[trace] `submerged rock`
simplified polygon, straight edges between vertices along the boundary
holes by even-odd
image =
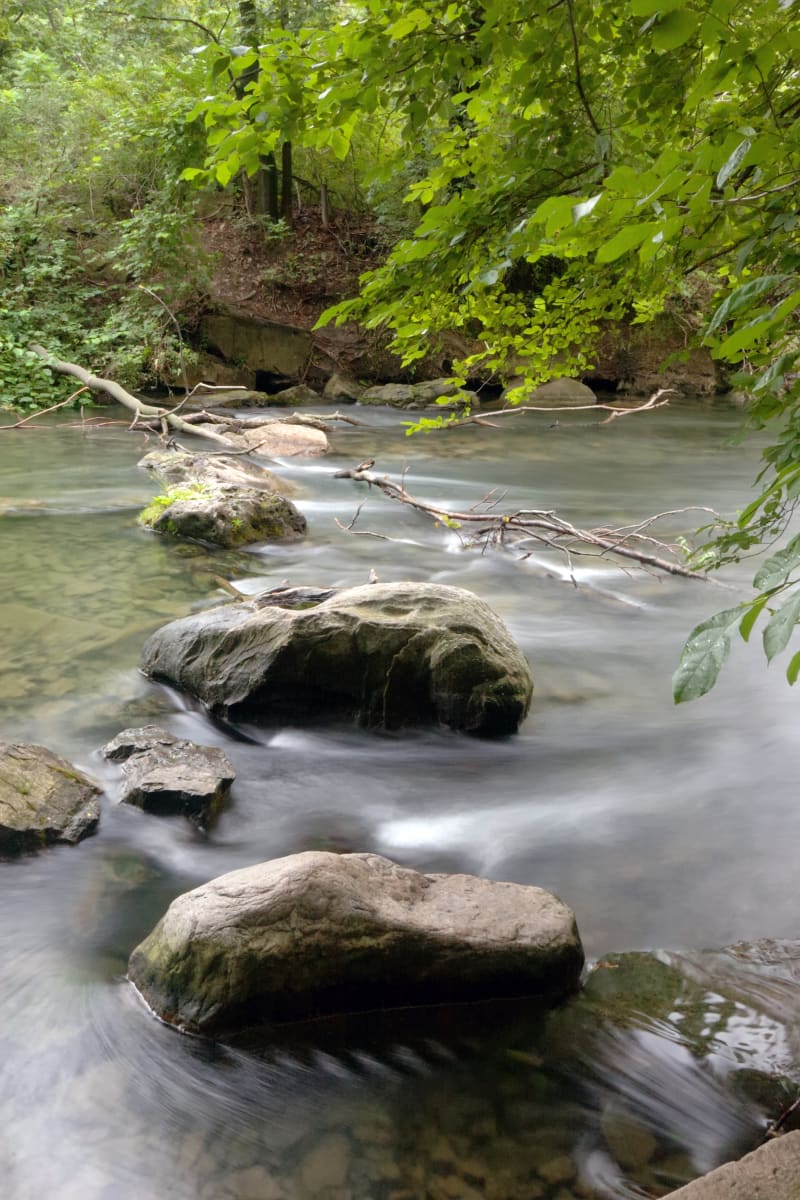
[[[584,958],[572,910],[550,893],[535,887],[493,882],[469,875],[424,875],[377,855],[306,852],[229,873],[177,898],[148,938],[132,952],[128,976],[160,1017],[184,1029],[205,1033],[229,1032],[247,1025],[303,1019],[328,1013],[530,994],[558,998],[576,988]]]
[[[236,772],[222,749],[203,746],[176,736],[154,724],[140,728],[125,730],[104,747],[103,753],[108,759],[121,762],[124,781],[121,802],[132,804],[157,814],[182,814],[196,821],[208,822],[216,813],[228,794]]]
[[[164,494],[156,497],[140,515],[139,520],[145,527],[170,536],[200,540],[227,548],[232,548],[260,541],[292,540],[302,535],[306,528],[305,518],[279,490],[282,485],[272,473],[255,463],[242,463],[234,458],[174,451],[149,453],[138,464],[153,472],[167,485]]]
[[[76,843],[93,832],[98,825],[100,813],[98,799],[102,791],[95,783],[66,760],[39,745],[0,743],[0,856],[34,851],[45,845],[57,842]]]
[[[460,387],[447,379],[436,379],[413,384],[388,384],[371,387],[362,392],[359,398],[360,404],[385,405],[414,410],[444,406],[478,408],[480,403],[476,393]]]
[[[533,685],[529,665],[502,622],[489,606],[467,590],[429,583],[370,584],[343,590],[322,601],[298,608],[263,606],[257,600],[218,607],[172,622],[154,633],[144,647],[140,666],[145,673],[200,698],[214,714],[230,719],[267,719],[316,715],[354,720],[362,726],[389,729],[437,723],[473,734],[499,736],[515,732],[528,711]]]

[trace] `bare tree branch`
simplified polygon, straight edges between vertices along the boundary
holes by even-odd
[[[443,428],[451,429],[467,424],[492,425],[499,418],[520,413],[537,412],[554,413],[604,410],[612,414],[599,424],[605,425],[618,418],[655,410],[669,404],[668,396],[674,393],[674,389],[662,388],[653,393],[646,402],[635,407],[627,407],[596,402],[585,405],[555,406],[528,405],[505,408],[491,413],[491,422],[479,415],[471,416],[448,423]]]
[[[583,529],[576,526],[552,511],[524,509],[502,514],[492,511],[496,502],[489,500],[483,511],[453,511],[417,498],[401,484],[367,470],[354,469],[336,472],[337,478],[348,478],[377,488],[391,499],[410,507],[463,537],[462,531],[465,526],[472,531],[468,539],[472,544],[509,546],[533,541],[544,548],[557,551],[563,555],[571,573],[573,555],[590,554],[601,557],[613,555],[632,560],[644,568],[693,580],[708,579],[704,573],[692,571],[680,561],[681,547],[657,539],[646,531],[661,517],[671,517],[695,510],[686,508],[658,514],[628,527]],[[360,512],[360,507],[351,525],[345,528],[351,529]]]

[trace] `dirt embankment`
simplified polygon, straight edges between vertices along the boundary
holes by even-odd
[[[334,371],[369,383],[434,378],[450,373],[452,361],[470,350],[464,341],[454,336],[409,372],[388,348],[388,337],[352,324],[311,331],[326,308],[357,292],[360,275],[378,265],[389,250],[389,241],[369,215],[336,215],[324,229],[315,210],[299,213],[294,228],[271,230],[232,211],[223,211],[203,221],[203,244],[214,265],[207,316],[200,323],[199,340],[203,351],[194,377],[218,384],[238,384],[269,391],[301,381],[320,387]],[[686,395],[709,395],[727,388],[707,350],[693,346],[695,322],[680,315],[664,314],[648,325],[613,324],[602,333],[593,368],[584,379],[590,385],[637,397],[667,385]]]

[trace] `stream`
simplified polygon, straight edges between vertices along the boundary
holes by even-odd
[[[729,515],[746,503],[758,463],[758,439],[735,440],[742,415],[733,407],[687,402],[604,426],[592,413],[539,414],[407,439],[401,412],[366,407],[353,412],[365,424],[336,431],[326,458],[281,460],[273,469],[293,484],[310,529],[305,541],[232,554],[168,541],[137,528],[136,515],[156,489],[137,465],[143,441],[119,425],[17,430],[0,438],[0,729],[3,739],[44,743],[101,780],[108,791],[96,837],[0,865],[0,1174],[7,1200],[621,1200],[662,1195],[759,1142],[766,1123],[793,1095],[778,1077],[800,1078],[796,880],[800,826],[797,697],[757,645],[737,645],[714,693],[695,704],[674,708],[669,682],[687,633],[700,618],[736,603],[755,569],[751,561],[727,570],[721,587],[621,570],[600,559],[575,560],[575,586],[563,561],[536,551],[528,559],[462,548],[458,535],[334,472],[368,458],[424,499],[463,510],[499,487],[504,508],[554,508],[577,525],[628,523],[656,512],[706,504]],[[127,956],[176,895],[228,870],[307,849],[375,851],[422,871],[464,871],[552,889],[574,909],[592,971],[584,995],[550,1015],[525,1002],[385,1013],[285,1029],[270,1044],[214,1043],[180,1035],[154,1020],[125,979]],[[372,569],[381,580],[427,580],[467,587],[496,608],[530,660],[536,684],[532,710],[517,737],[489,743],[438,730],[381,735],[333,725],[222,729],[188,699],[142,678],[136,664],[146,636],[165,621],[225,599],[215,576],[253,592],[280,584],[351,585],[366,582]],[[97,752],[119,730],[154,721],[193,741],[222,746],[238,770],[230,805],[206,838],[187,822],[118,805],[119,771]],[[704,517],[693,513],[666,521],[668,535],[689,533]],[[718,954],[706,949],[768,937],[778,940]]]

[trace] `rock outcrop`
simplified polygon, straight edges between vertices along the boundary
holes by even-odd
[[[26,744],[0,743],[0,857],[34,851],[48,844],[63,842],[74,844],[93,832],[98,825],[100,812],[98,799],[102,791],[94,782],[67,761],[44,747]]]
[[[529,994],[558,998],[576,988],[584,958],[572,910],[550,893],[538,888],[490,881],[467,875],[424,875],[377,855],[306,852],[229,873],[177,898],[148,938],[132,952],[128,976],[160,1017],[184,1029],[207,1034],[226,1033],[248,1025],[304,1019],[327,1013]]]
[[[251,316],[245,313],[230,310],[203,316],[199,332],[207,347],[229,362],[240,364],[256,374],[256,378],[267,377],[273,385],[280,386],[280,380],[289,383],[301,378],[310,360],[313,348],[313,338],[307,330]]]
[[[153,472],[167,486],[163,494],[156,497],[140,515],[139,522],[147,528],[172,537],[194,539],[229,548],[265,541],[293,540],[305,533],[306,519],[279,490],[283,486],[270,472],[254,463],[243,463],[240,459],[174,451],[156,452],[144,456],[139,465]]]
[[[436,723],[477,735],[499,736],[515,732],[528,710],[533,686],[528,663],[495,612],[475,595],[463,589],[428,583],[370,584],[341,591],[317,604],[302,600],[302,608],[265,606],[258,599],[219,607],[176,620],[154,633],[144,647],[140,666],[145,673],[202,699],[214,714],[232,720],[322,717],[353,720],[361,726],[390,729]]]
[[[124,781],[120,800],[154,813],[165,815],[182,814],[196,822],[207,824],[216,814],[227,797],[236,772],[226,754],[219,748],[202,746],[188,740],[178,738],[160,727],[151,725],[123,731],[103,748],[104,757],[121,763]]]

